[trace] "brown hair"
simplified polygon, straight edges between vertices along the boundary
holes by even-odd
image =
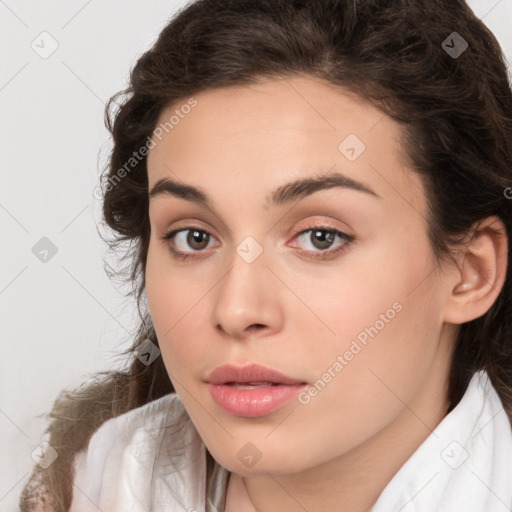
[[[508,238],[512,240],[512,213],[506,192],[512,185],[512,94],[504,59],[496,38],[461,0],[201,0],[188,4],[165,26],[152,48],[141,56],[131,71],[129,86],[109,99],[104,118],[115,143],[103,179],[103,219],[116,236],[108,242],[113,252],[125,243],[130,245],[122,251],[129,264],[119,271],[133,286],[130,292],[138,302],[141,322],[131,348],[123,353],[132,356],[139,344],[147,338],[159,345],[146,307],[140,310],[144,289],[144,272],[150,235],[146,157],[130,164],[129,172],[119,180],[119,172],[154,132],[162,110],[206,89],[254,83],[258,80],[304,74],[344,88],[361,96],[404,125],[407,134],[403,144],[409,157],[411,169],[423,178],[429,206],[429,240],[439,262],[449,257],[452,245],[468,233],[475,222],[496,214],[505,224]],[[75,452],[85,447],[91,435],[104,421],[174,391],[160,356],[148,367],[133,356],[126,370],[99,373],[95,382],[59,396],[52,411],[49,442],[60,456],[46,471],[37,466],[19,501],[22,511],[34,510],[44,497],[52,510],[68,510],[72,493],[72,463]],[[512,274],[509,269],[502,291],[488,313],[459,327],[447,391],[451,410],[460,400],[474,372],[485,369],[512,420]],[[458,42],[466,41],[468,48],[460,56],[449,52]],[[509,249],[508,270],[512,254]]]

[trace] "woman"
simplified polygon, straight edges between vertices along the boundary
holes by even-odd
[[[512,232],[512,94],[499,44],[463,1],[234,0],[222,2],[208,0],[191,3],[172,20],[132,70],[127,99],[107,122],[115,141],[104,186],[104,218],[118,236],[110,244],[132,241],[130,278],[138,303],[145,302],[139,334],[130,351],[135,357],[127,371],[107,374],[95,384],[61,396],[54,406],[49,443],[60,456],[44,471],[37,467],[20,500],[22,510],[134,510],[317,511],[500,511],[512,508],[512,289],[509,242]]]

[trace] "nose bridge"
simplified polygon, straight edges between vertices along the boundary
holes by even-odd
[[[276,284],[272,279],[272,274],[267,267],[268,258],[262,244],[252,236],[247,236],[235,247],[230,262],[230,268],[220,283],[214,309],[214,323],[227,333],[234,337],[242,337],[246,329],[255,324],[263,325],[267,327],[276,328],[279,315],[277,300],[278,295],[274,288]]]

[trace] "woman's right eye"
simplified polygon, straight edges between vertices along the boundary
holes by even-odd
[[[164,240],[169,240],[168,247],[173,256],[180,259],[186,259],[190,257],[197,258],[197,256],[191,255],[194,252],[198,252],[208,247],[204,245],[204,240],[212,236],[209,232],[195,227],[188,228],[183,228],[167,232],[162,238]],[[181,244],[182,246],[189,245],[189,247],[194,247],[194,245],[199,245],[196,251],[188,252],[182,249],[176,249],[175,246]],[[188,235],[184,236],[187,233],[188,231]]]

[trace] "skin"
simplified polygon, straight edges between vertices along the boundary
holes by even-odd
[[[486,218],[479,235],[458,254],[458,265],[436,265],[426,234],[426,198],[420,179],[409,170],[401,148],[402,127],[368,103],[344,90],[305,76],[267,80],[257,84],[204,91],[195,96],[198,103],[148,154],[149,189],[161,178],[168,177],[204,190],[212,202],[212,209],[167,194],[150,198],[151,235],[146,266],[146,295],[166,369],[186,409],[212,456],[231,473],[226,510],[278,512],[341,510],[360,512],[369,510],[392,477],[445,416],[448,405],[444,393],[457,325],[482,315],[490,308],[502,287],[506,270],[506,240],[494,235],[487,227],[505,231],[499,218]],[[211,397],[204,380],[219,364],[256,362],[313,385],[351,345],[356,336],[377,321],[396,302],[402,309],[305,405],[294,399],[273,413],[259,418],[234,417],[219,407]],[[274,188],[297,178],[318,176],[338,171],[371,187],[380,197],[345,188],[323,189],[305,198],[267,210],[263,201]],[[320,222],[356,238],[338,254],[332,252],[347,242],[336,236],[330,246],[313,235]],[[337,148],[348,134],[355,134],[367,147],[355,161],[349,161]],[[251,264],[238,255],[236,247],[249,235],[257,240],[264,252]],[[187,245],[187,230],[173,241],[161,239],[169,230],[201,229],[212,235],[202,244]],[[248,468],[236,455],[250,441],[262,455],[256,464]],[[172,257],[170,245],[197,258],[182,260]],[[176,103],[161,113],[165,122],[180,104]],[[323,260],[312,257],[328,250],[334,255]],[[314,229],[297,237],[298,231]]]

